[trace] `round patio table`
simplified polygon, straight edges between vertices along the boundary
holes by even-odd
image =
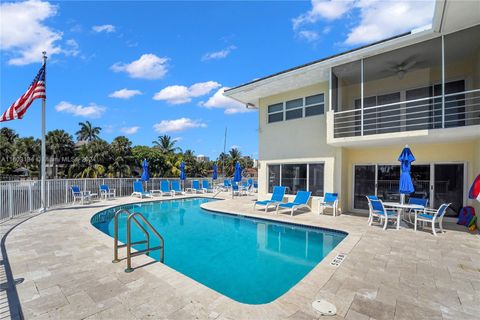
[[[395,202],[383,202],[383,206],[393,208],[398,212],[397,217],[397,230],[401,229],[400,228],[401,212],[403,212],[406,210],[423,210],[424,206],[413,204],[403,204]]]

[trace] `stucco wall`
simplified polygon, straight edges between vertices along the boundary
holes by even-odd
[[[342,150],[326,144],[326,115],[321,115],[272,123],[267,123],[267,106],[273,104],[320,93],[324,93],[325,99],[325,112],[328,108],[328,82],[323,82],[315,85],[277,95],[272,96],[261,99],[259,105],[259,169],[258,173],[259,189],[259,199],[266,198],[268,189],[268,174],[267,165],[277,163],[298,163],[321,162],[325,164],[324,171],[325,175],[324,188],[326,192],[334,192],[341,184],[341,161],[335,162],[336,157],[341,157]],[[317,200],[313,204],[316,211]]]

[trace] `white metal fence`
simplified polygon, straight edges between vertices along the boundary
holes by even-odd
[[[108,185],[110,189],[115,189],[117,197],[131,196],[133,189],[133,182],[139,179],[135,178],[101,178],[97,179],[58,179],[46,180],[46,204],[47,208],[54,207],[67,204],[73,201],[71,186],[78,185],[82,191],[90,191],[98,194],[100,185],[104,184]],[[0,182],[0,221],[12,218],[41,209],[41,184],[40,180],[24,180],[20,181],[6,181]],[[146,190],[160,189],[160,180],[175,180],[175,178],[151,178],[146,184]],[[205,178],[190,178],[185,181],[185,187],[190,187],[192,180],[203,180],[207,179],[211,181],[210,177]],[[219,176],[218,183],[223,182]]]

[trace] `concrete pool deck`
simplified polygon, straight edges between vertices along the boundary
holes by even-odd
[[[6,251],[13,278],[25,280],[16,286],[24,318],[58,319],[313,319],[321,317],[310,307],[313,300],[322,298],[336,304],[338,315],[329,319],[476,319],[480,313],[480,236],[448,224],[446,232],[435,237],[429,232],[415,232],[410,228],[382,230],[379,226],[368,227],[366,217],[345,214],[338,217],[301,212],[293,217],[286,213],[277,215],[253,210],[253,196],[229,199],[230,194],[220,194],[227,200],[205,203],[203,208],[210,210],[347,231],[349,235],[303,279],[287,293],[271,303],[263,305],[245,305],[232,300],[160,263],[143,256],[133,258],[133,267],[143,265],[130,274],[124,272],[126,262],[112,264],[113,239],[99,231],[90,224],[90,218],[97,212],[111,206],[150,199],[123,198],[99,202],[84,206],[59,208],[29,219],[12,230],[6,240]],[[337,267],[330,265],[330,261],[339,253],[347,254],[345,260]],[[1,223],[2,233],[10,227]]]

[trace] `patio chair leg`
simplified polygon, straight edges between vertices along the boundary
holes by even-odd
[[[435,224],[433,220],[432,221],[432,231],[434,236],[436,236],[437,235],[435,229]]]
[[[385,222],[384,225],[383,230],[386,230],[387,229],[388,219],[389,218],[385,218]]]
[[[415,222],[414,227],[414,231],[417,231],[417,217],[415,214],[415,219],[414,224]]]

